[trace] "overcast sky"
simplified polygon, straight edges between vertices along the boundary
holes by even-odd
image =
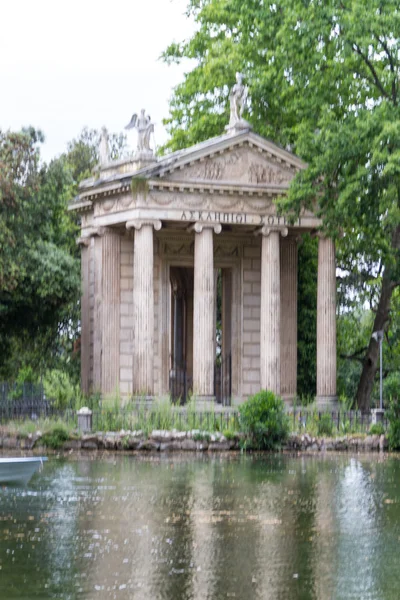
[[[184,14],[187,0],[67,0],[0,0],[2,23],[0,39],[0,128],[17,130],[24,126],[31,125],[42,130],[46,138],[41,154],[47,161],[65,150],[67,142],[78,135],[84,126],[99,128],[104,124],[110,132],[122,131],[134,113],[144,107],[156,124],[155,138],[158,145],[166,141],[167,135],[161,122],[168,114],[168,102],[174,86],[182,80],[184,70],[190,70],[189,62],[182,66],[168,66],[159,60],[160,55],[170,42],[188,38],[194,30],[193,24]],[[129,134],[129,143],[135,147],[134,133]]]

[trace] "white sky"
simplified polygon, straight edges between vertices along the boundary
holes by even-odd
[[[189,62],[181,66],[168,66],[159,59],[161,53],[171,42],[186,39],[193,33],[194,25],[184,14],[187,0],[67,0],[0,0],[1,27],[0,42],[0,129],[18,130],[23,126],[31,125],[42,130],[46,138],[42,151],[43,158],[47,161],[65,150],[67,142],[78,135],[84,126],[99,128],[104,124],[110,132],[121,132],[134,113],[144,108],[156,124],[155,138],[158,145],[166,141],[167,135],[161,120],[168,116],[168,103],[173,87],[182,80],[184,70],[190,70]],[[136,145],[135,133],[129,133],[128,140],[132,148]]]

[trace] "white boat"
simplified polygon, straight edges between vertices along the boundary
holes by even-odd
[[[45,460],[46,462],[48,457],[19,457],[15,458],[0,458],[0,484],[11,483],[27,484],[35,472],[39,470]]]

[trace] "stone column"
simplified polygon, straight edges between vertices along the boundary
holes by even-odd
[[[119,232],[107,227],[102,238],[102,351],[101,388],[102,394],[119,394],[120,348],[120,290],[121,238]]]
[[[265,226],[261,229],[262,237],[261,278],[261,304],[260,327],[260,374],[261,388],[269,390],[277,394],[281,393],[280,378],[280,355],[281,325],[280,260],[280,235],[286,236],[288,232],[287,228]]]
[[[153,395],[154,391],[154,283],[153,279],[154,261],[154,252],[153,229],[160,230],[162,225],[158,220],[135,220],[127,222],[126,227],[135,229],[134,244],[133,289],[133,394]]]
[[[76,242],[80,245],[81,251],[81,339],[80,347],[81,355],[81,388],[83,393],[87,395],[90,393],[90,248],[91,238],[79,238]]]
[[[95,274],[94,291],[95,295],[94,304],[93,367],[93,389],[103,394],[110,394],[118,392],[119,380],[119,366],[120,298],[120,235],[117,231],[107,227],[100,227],[93,232],[94,238],[94,268]]]
[[[335,408],[337,404],[336,385],[336,278],[335,247],[332,239],[321,236],[319,240],[318,257],[318,281],[317,304],[317,406],[321,408]]]
[[[281,353],[280,357],[281,385],[281,394],[284,399],[288,401],[292,400],[296,397],[297,389],[297,291],[298,269],[298,241],[297,237],[291,237],[281,241],[281,276]]]
[[[194,298],[193,321],[193,391],[200,401],[206,401],[214,398],[214,374],[215,352],[215,319],[214,314],[215,300],[213,246],[213,233],[220,233],[222,227],[219,223],[211,225],[206,223],[199,222],[194,225],[195,237],[194,264]]]
[[[105,231],[105,228],[99,228],[93,232],[94,240],[94,303],[93,326],[93,391],[101,394],[102,377],[101,373],[102,367],[102,308],[103,296],[102,292],[103,282],[102,255],[102,237]]]

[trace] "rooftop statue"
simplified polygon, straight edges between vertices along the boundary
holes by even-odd
[[[228,130],[243,129],[250,127],[249,123],[243,119],[243,113],[247,106],[248,96],[248,87],[243,84],[243,77],[241,73],[236,73],[236,82],[232,88],[229,95],[230,103],[230,119],[229,124],[227,127]]]
[[[103,126],[101,130],[99,145],[99,161],[101,166],[108,164],[110,160],[109,141],[107,129]]]
[[[132,117],[130,122],[124,129],[136,129],[138,133],[137,152],[140,154],[148,154],[153,152],[150,146],[150,136],[154,131],[154,125],[151,121],[151,117],[149,115],[145,116],[145,109],[142,109],[139,116],[135,113]]]

